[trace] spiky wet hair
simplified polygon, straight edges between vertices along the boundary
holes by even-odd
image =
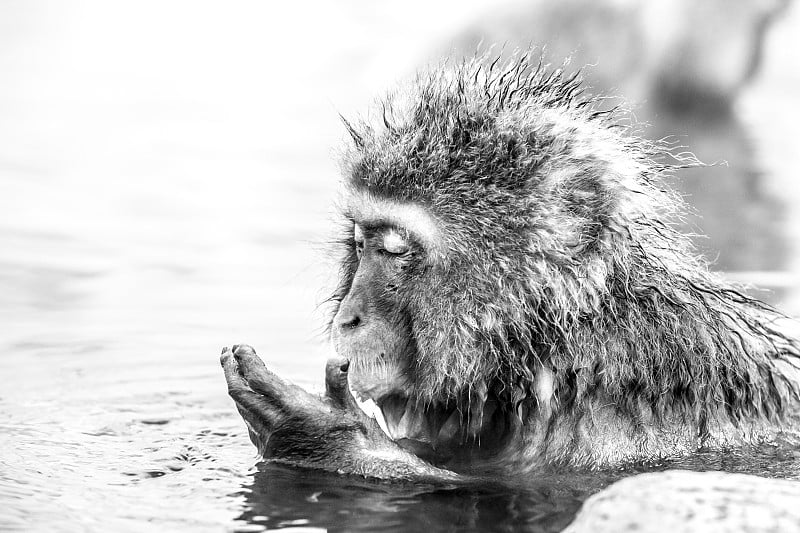
[[[779,418],[789,396],[797,397],[797,390],[776,371],[776,360],[797,357],[798,345],[771,324],[780,314],[720,280],[696,257],[687,240],[674,230],[672,222],[683,208],[678,197],[663,188],[663,178],[676,166],[693,163],[692,158],[671,154],[666,144],[649,142],[637,136],[627,113],[608,109],[607,100],[587,95],[578,76],[544,66],[540,59],[525,52],[502,64],[485,57],[446,63],[417,76],[411,84],[379,101],[374,120],[344,121],[353,140],[345,152],[343,165],[348,194],[386,209],[414,207],[430,216],[429,255],[401,289],[418,351],[413,365],[415,393],[426,402],[488,387],[512,407],[535,404],[536,372],[545,367],[554,374],[554,399],[558,408],[581,410],[599,393],[623,410],[659,416],[678,411],[702,426],[720,407],[734,422],[746,417]],[[337,297],[346,295],[358,263],[349,243]]]

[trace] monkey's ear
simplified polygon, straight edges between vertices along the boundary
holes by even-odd
[[[340,119],[344,125],[357,148],[360,150],[365,147],[364,139],[356,130],[352,125],[343,115],[339,114]]]

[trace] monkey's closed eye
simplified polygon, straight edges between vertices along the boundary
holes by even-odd
[[[407,247],[405,250],[397,251],[391,251],[384,248],[380,248],[376,251],[381,255],[393,258],[402,258],[408,256],[410,251]]]
[[[380,254],[394,256],[405,256],[411,249],[411,247],[406,239],[400,235],[395,231],[390,231],[384,235],[382,246],[379,250]]]

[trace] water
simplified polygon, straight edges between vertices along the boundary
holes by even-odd
[[[539,474],[520,486],[504,485],[453,489],[359,481],[320,473],[308,473],[273,465],[262,464],[245,488],[246,507],[239,519],[270,529],[300,526],[323,528],[333,531],[517,531],[552,532],[560,531],[569,524],[585,499],[614,481],[634,473],[679,468],[695,470],[723,470],[800,480],[800,452],[795,450],[796,443],[784,443],[777,445],[763,445],[754,449],[701,452],[690,458],[645,465],[634,469],[599,473]]]
[[[260,464],[227,392],[217,360],[222,345],[251,343],[276,371],[308,388],[320,391],[328,349],[323,335],[325,287],[330,287],[332,269],[324,257],[338,172],[331,151],[343,134],[335,111],[351,114],[418,62],[430,44],[480,12],[480,6],[462,2],[442,3],[440,14],[420,22],[414,13],[433,8],[422,2],[398,10],[354,2],[337,7],[313,6],[317,17],[308,17],[304,4],[277,15],[263,4],[138,3],[131,5],[6,2],[0,5],[0,422],[0,530],[98,531],[250,531],[266,529],[407,530],[561,529],[587,496],[630,471],[598,475],[542,476],[523,487],[487,487],[481,491],[381,484]],[[699,128],[697,136],[733,154],[724,187],[691,177],[683,184],[712,238],[703,244],[731,276],[771,290],[763,295],[793,313],[799,312],[796,244],[800,228],[800,192],[793,184],[800,157],[794,137],[800,106],[789,88],[799,86],[800,74],[791,61],[792,25],[776,29],[760,79],[740,100],[735,119]],[[714,468],[796,479],[800,466],[790,446],[767,446],[754,450],[698,455],[677,464],[650,465],[646,468]]]

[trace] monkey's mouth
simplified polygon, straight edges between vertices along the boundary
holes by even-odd
[[[390,438],[402,447],[423,458],[436,463],[441,463],[462,455],[478,452],[490,452],[498,447],[506,438],[509,428],[504,411],[496,399],[475,395],[468,401],[459,401],[423,403],[404,391],[394,390],[389,394],[373,399],[380,412],[372,414]]]
[[[476,396],[469,401],[458,401],[428,405],[420,405],[415,399],[399,394],[393,394],[376,402],[384,417],[389,436],[399,444],[419,455],[426,455],[430,453],[439,458],[447,457],[465,448],[488,445],[503,433],[497,427],[502,418],[499,414],[497,401]]]
[[[356,397],[363,402],[374,402],[374,407],[364,409],[369,415],[374,416],[387,435],[401,446],[421,457],[434,462],[443,462],[465,453],[488,452],[498,447],[507,437],[511,426],[507,411],[500,402],[483,387],[482,393],[475,390],[465,391],[460,397],[439,401],[422,401],[414,393],[415,386],[404,367],[388,358],[377,363],[367,364],[356,357],[348,375],[349,384]]]

